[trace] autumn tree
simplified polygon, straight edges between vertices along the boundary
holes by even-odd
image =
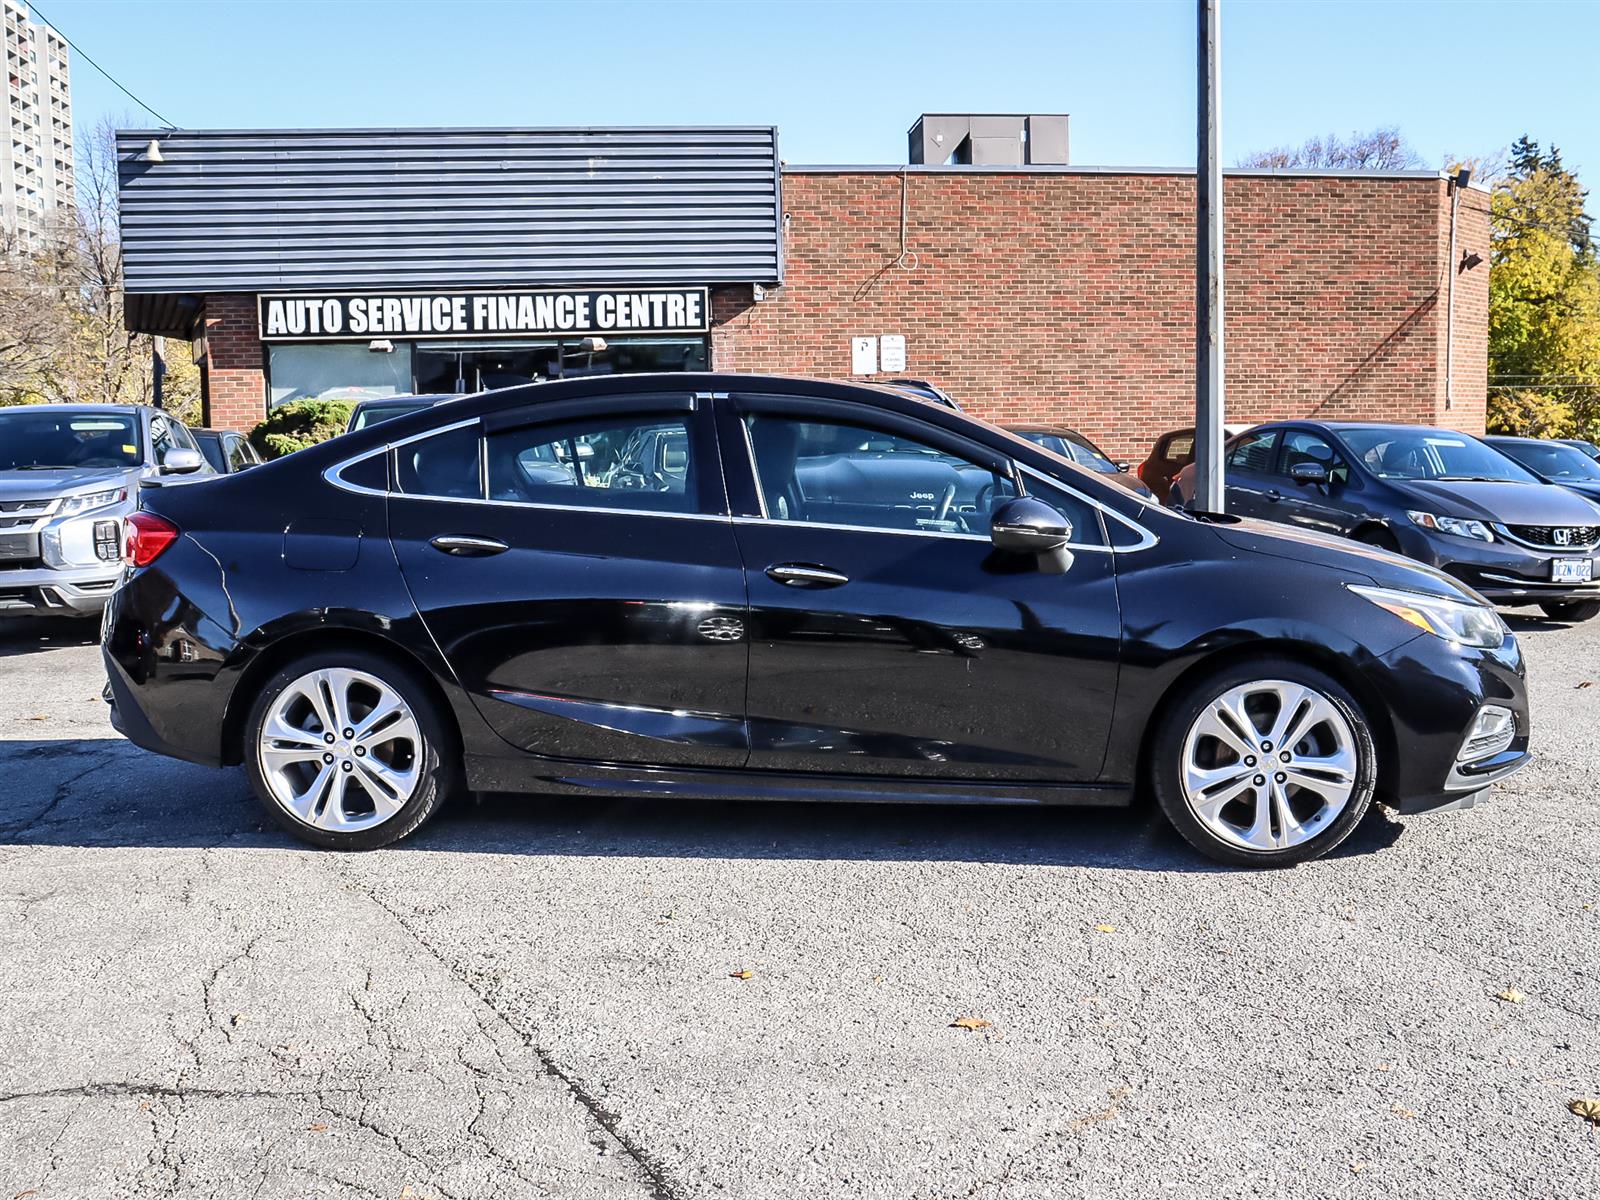
[[[152,338],[125,329],[114,124],[105,120],[84,142],[76,180],[78,199],[76,210],[63,212],[40,239],[24,243],[13,237],[0,243],[0,404],[51,402],[149,403],[152,398]],[[165,356],[169,368],[164,387],[164,406],[182,419],[199,421],[199,375],[187,343],[172,342]]]
[[[1496,183],[1491,199],[1492,249],[1489,294],[1490,427],[1495,431],[1548,436],[1600,434],[1600,267],[1584,190],[1555,147],[1546,152],[1526,135],[1512,147],[1507,173]]]

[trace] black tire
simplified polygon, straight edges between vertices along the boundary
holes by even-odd
[[[1398,541],[1392,533],[1380,527],[1371,527],[1360,531],[1354,535],[1354,540],[1398,555],[1403,553]]]
[[[1540,602],[1539,607],[1547,617],[1553,620],[1569,622],[1579,622],[1589,620],[1600,614],[1600,600],[1570,600]]]
[[[246,722],[242,756],[258,801],[279,826],[301,840],[324,848],[349,851],[374,849],[408,836],[430,819],[460,787],[458,739],[452,722],[447,720],[418,671],[391,659],[365,650],[321,650],[293,660],[268,679],[253,702]],[[265,777],[259,752],[263,724],[274,704],[289,686],[309,673],[324,668],[343,668],[377,678],[399,695],[412,712],[420,735],[420,751],[415,757],[419,777],[409,799],[388,819],[363,829],[348,832],[318,828],[299,819],[279,802]]]
[[[1261,868],[1289,866],[1322,856],[1337,847],[1358,825],[1372,805],[1377,775],[1376,749],[1368,720],[1357,701],[1330,675],[1300,662],[1272,655],[1236,663],[1187,685],[1166,708],[1149,746],[1149,773],[1155,795],[1170,823],[1192,846],[1211,858],[1226,864]],[[1222,839],[1200,820],[1186,799],[1182,781],[1186,739],[1191,727],[1214,702],[1236,686],[1267,680],[1285,680],[1315,690],[1329,701],[1348,725],[1356,761],[1353,786],[1343,809],[1320,832],[1297,845],[1268,850],[1242,848]]]

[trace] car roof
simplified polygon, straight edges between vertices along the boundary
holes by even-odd
[[[1371,421],[1330,421],[1295,418],[1286,418],[1262,423],[1262,427],[1277,427],[1295,425],[1324,429],[1335,433],[1353,431],[1387,431],[1426,434],[1458,434],[1475,438],[1479,437],[1467,431],[1440,426],[1410,423]]]
[[[101,403],[48,403],[44,404],[16,406],[18,410],[57,412],[117,413],[123,415],[133,415],[141,413],[151,414],[164,411],[148,405]],[[173,414],[163,413],[169,417]]]
[[[399,394],[390,396],[365,398],[356,402],[357,408],[368,408],[392,405],[410,404],[419,401],[437,402],[445,400],[462,398],[465,394],[451,393],[420,393],[418,394]]]
[[[1022,423],[1006,423],[1001,427],[1015,433],[1026,433],[1031,432],[1046,433],[1076,437],[1084,436],[1075,429],[1064,424],[1045,422],[1026,422]]]

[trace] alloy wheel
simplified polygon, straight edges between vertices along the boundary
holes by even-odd
[[[1246,851],[1265,852],[1301,846],[1327,829],[1347,807],[1355,790],[1359,763],[1355,735],[1348,719],[1330,699],[1313,688],[1292,681],[1268,679],[1235,686],[1211,701],[1191,723],[1183,745],[1182,788],[1188,807],[1207,830],[1228,845]]]
[[[416,791],[421,775],[423,741],[414,712],[395,688],[371,673],[338,667],[313,670],[289,683],[272,702],[262,721],[257,741],[259,771],[276,801],[294,818],[316,829],[353,833],[380,825],[398,814]]]

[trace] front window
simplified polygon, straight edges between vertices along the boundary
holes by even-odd
[[[1342,436],[1351,451],[1372,474],[1385,479],[1418,480],[1539,482],[1538,478],[1516,463],[1472,437],[1447,431],[1400,429],[1375,427],[1344,430]]]
[[[864,426],[758,414],[745,417],[759,487],[769,519],[885,530],[987,535],[993,507],[1018,493],[1009,480],[932,444]]]
[[[1045,431],[1022,431],[1019,436],[1074,463],[1100,473],[1120,473],[1120,468],[1111,459],[1081,435],[1069,433],[1061,434]]]
[[[354,401],[402,394],[412,390],[412,349],[408,343],[395,343],[390,351],[372,351],[366,344],[272,345],[269,349],[269,408],[305,398]]]
[[[1494,444],[1496,448],[1529,469],[1550,480],[1563,482],[1600,481],[1600,464],[1575,447],[1557,442],[1507,442]]]
[[[138,419],[132,415],[41,411],[18,408],[0,412],[0,470],[42,470],[68,468],[127,468],[141,465]]]

